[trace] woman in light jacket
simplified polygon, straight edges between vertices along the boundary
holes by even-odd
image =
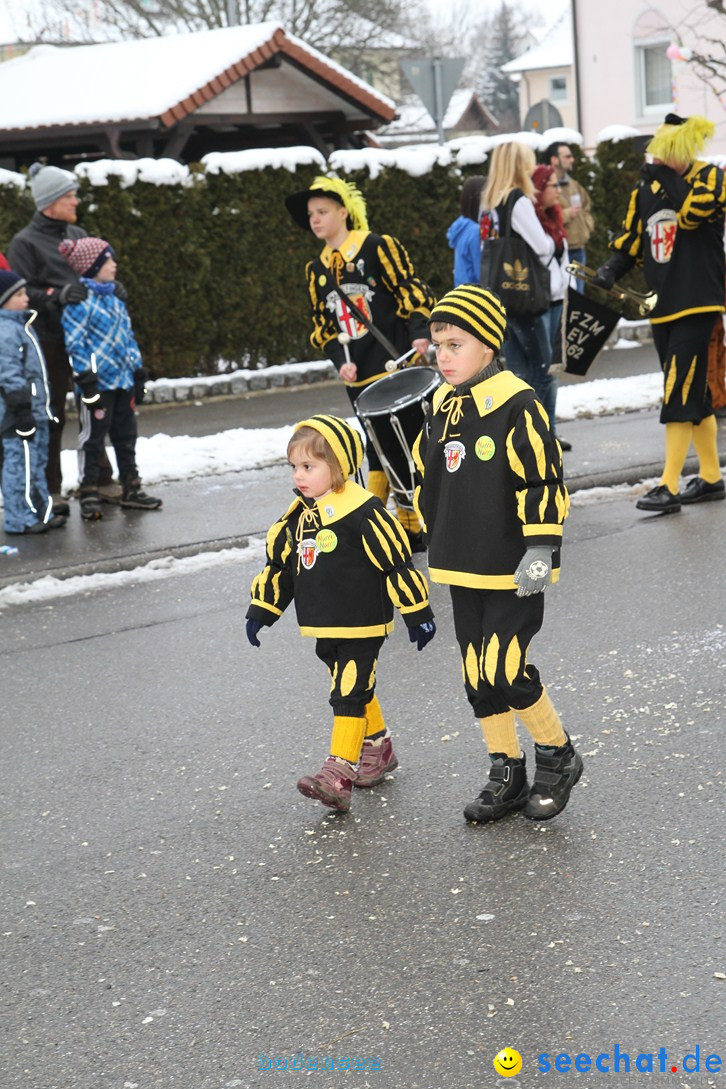
[[[511,230],[526,241],[543,266],[548,267],[555,254],[555,242],[544,230],[535,212],[532,174],[536,165],[534,151],[527,145],[515,142],[498,145],[492,153],[488,181],[483,193],[482,209],[489,219],[489,234],[497,236],[499,228],[499,211],[515,189],[520,195],[513,205],[511,219]],[[508,338],[505,342],[504,353],[508,368],[532,387],[549,415],[553,433],[555,429],[556,380],[549,372],[551,355],[547,313],[536,317],[508,317]]]

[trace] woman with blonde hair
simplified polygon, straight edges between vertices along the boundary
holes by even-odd
[[[518,194],[511,205],[510,230],[524,239],[544,267],[548,267],[555,254],[555,241],[544,230],[536,214],[532,176],[536,163],[534,152],[528,145],[509,141],[498,146],[493,151],[489,165],[488,182],[482,198],[482,208],[488,219],[488,235],[497,237],[503,224],[504,207],[513,193]],[[548,414],[553,434],[555,430],[556,382],[549,372],[551,355],[547,313],[536,317],[507,316],[508,338],[504,345],[504,354],[508,368],[532,387]]]

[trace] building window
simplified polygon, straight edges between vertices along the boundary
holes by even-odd
[[[672,104],[672,78],[671,63],[666,54],[668,42],[640,46],[637,51],[640,77],[640,95],[642,112]]]
[[[549,99],[554,102],[565,102],[567,99],[567,81],[566,76],[555,76],[549,78]]]

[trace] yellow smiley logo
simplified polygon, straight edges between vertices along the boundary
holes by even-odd
[[[519,1073],[522,1067],[522,1057],[517,1051],[509,1047],[506,1047],[497,1054],[493,1060],[493,1064],[496,1072],[505,1077],[510,1077]]]

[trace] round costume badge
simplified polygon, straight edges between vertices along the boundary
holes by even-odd
[[[327,529],[322,529],[317,534],[315,540],[318,550],[323,553],[331,553],[337,546],[337,536],[334,531]]]
[[[327,277],[323,274],[321,274],[318,279],[318,282],[320,286],[324,286],[325,285],[327,281]]]
[[[483,435],[478,438],[475,445],[475,452],[477,457],[483,461],[489,461],[494,455],[496,448],[494,441],[490,436]]]

